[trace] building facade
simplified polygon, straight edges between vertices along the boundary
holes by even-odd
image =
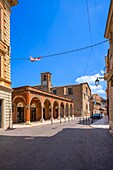
[[[10,8],[16,5],[17,5],[18,1],[16,0],[0,0],[0,128],[7,129],[5,128],[10,128],[12,124],[12,91],[11,87],[10,70],[10,15],[11,11]]]
[[[89,100],[91,96],[91,91],[89,86],[88,83],[83,83],[81,84],[75,85],[71,85],[58,87],[54,87],[51,89],[52,93],[56,93],[58,95],[63,96],[72,100],[73,100],[74,104],[74,114],[77,116],[89,116],[90,114],[90,106],[89,102],[90,102]]]
[[[13,91],[13,123],[18,123],[22,122],[28,124],[29,124],[34,121],[41,121],[42,123],[46,120],[51,120],[52,124],[54,121],[54,119],[59,119],[60,122],[61,118],[65,120],[65,121],[68,120],[69,121],[72,117],[74,120],[74,105],[72,101],[72,100],[52,94],[49,92],[42,90],[37,90],[36,88],[28,86],[23,86],[25,87],[14,88]]]
[[[98,113],[102,113],[102,114],[106,115],[106,111],[107,113],[106,108],[107,103],[106,100],[101,97],[97,94],[93,94],[91,97],[90,101],[91,109],[92,114]]]
[[[89,102],[90,102],[89,100],[91,96],[91,90],[88,84],[89,83],[84,83],[75,85],[61,86],[56,87],[52,87],[52,83],[51,78],[52,80],[51,75],[52,77],[51,73],[47,72],[45,73],[41,73],[41,85],[37,86],[34,86],[34,88],[42,90],[40,89],[42,89],[56,95],[67,98],[73,101],[74,103],[74,115],[79,116],[86,116],[90,115],[90,106]]]
[[[110,46],[108,51],[108,55],[106,57],[106,72],[104,76],[105,80],[107,80],[107,108],[109,115],[109,119],[110,131],[113,132],[113,0],[111,0],[111,1],[109,9],[107,21],[106,26],[105,33],[104,37],[105,35],[105,38],[109,39],[109,42]]]

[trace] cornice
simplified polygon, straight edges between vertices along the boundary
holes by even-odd
[[[0,85],[0,90],[8,92],[6,91],[11,92],[12,92],[12,88],[9,88],[5,86]]]
[[[9,84],[11,84],[11,81],[5,79],[0,77],[0,81],[3,81]]]
[[[8,0],[9,3],[11,7],[17,5],[18,4],[18,0]]]
[[[62,100],[72,103],[72,100],[70,99],[59,96],[45,91],[39,90],[36,89],[31,87],[32,86],[22,86],[24,87],[13,88],[13,94],[15,94],[19,92],[20,94],[23,90],[24,92],[28,92],[28,91],[32,93],[46,96],[61,100]]]
[[[111,27],[113,16],[113,0],[111,0],[108,14],[106,25],[104,36],[106,38],[112,38],[110,37]]]

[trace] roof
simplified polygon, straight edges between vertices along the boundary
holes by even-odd
[[[67,87],[71,86],[69,87],[73,86],[71,87],[75,86],[79,86],[87,84],[88,88],[89,86],[90,92],[91,90],[88,83],[86,82],[84,83],[78,84],[74,84],[61,86],[53,86],[52,88]]]
[[[42,73],[40,74],[48,74],[53,75],[49,72],[44,72]]]
[[[30,91],[34,92],[38,94],[45,95],[50,97],[57,98],[60,100],[62,100],[67,101],[72,103],[72,100],[68,98],[60,96],[57,95],[46,91],[40,90],[37,89],[30,86],[20,86],[22,87],[13,88],[13,94],[18,93],[16,94],[22,93],[26,91]]]

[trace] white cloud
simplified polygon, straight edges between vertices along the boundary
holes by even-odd
[[[97,77],[101,77],[104,76],[100,74],[103,74],[103,70],[100,70],[100,73],[95,74],[90,76],[86,75],[87,76],[82,76],[78,78],[75,80],[77,83],[78,84],[87,82],[89,85],[91,89],[92,94],[98,94],[103,97],[105,98],[106,97],[105,88],[105,84],[104,79],[100,79],[99,81],[100,81],[98,86],[95,85],[95,79],[96,81]]]
[[[101,74],[104,74],[104,71],[102,70],[100,70]]]
[[[85,75],[87,76],[81,76],[81,77],[76,79],[77,84],[78,83],[82,83],[87,82],[89,84],[94,84],[96,79],[98,78],[96,77],[101,77],[101,75],[100,74],[96,74],[91,76]],[[101,81],[104,81],[102,78]]]
[[[103,90],[103,86],[101,85],[96,86],[94,85],[89,85],[93,94],[106,94],[104,88]]]

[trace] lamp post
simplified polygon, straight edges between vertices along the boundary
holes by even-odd
[[[97,79],[95,81],[95,85],[98,86],[99,85],[99,81],[101,80],[98,79],[104,79],[104,77],[97,77]]]

